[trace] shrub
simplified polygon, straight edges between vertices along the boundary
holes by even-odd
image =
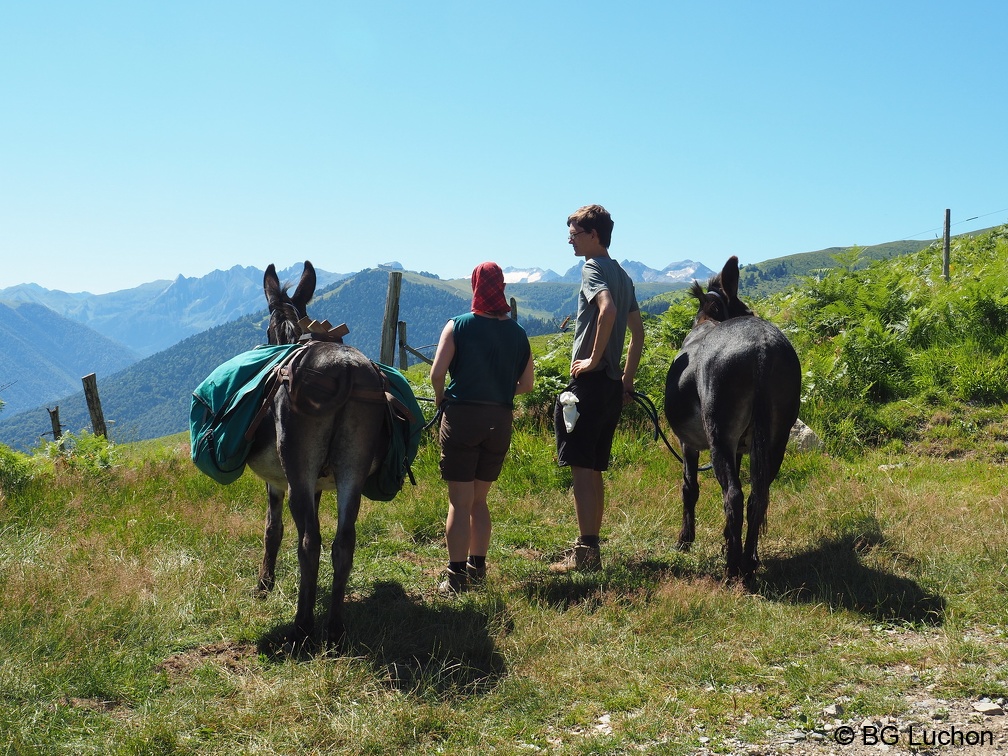
[[[43,442],[40,450],[43,456],[64,462],[70,469],[94,473],[108,469],[120,459],[114,444],[105,437],[96,435],[87,431],[83,431],[79,434],[66,433],[59,441]]]
[[[875,315],[868,315],[859,327],[849,330],[840,340],[842,357],[847,369],[847,376],[853,391],[866,396],[875,402],[884,402],[905,396],[909,387],[908,354],[901,334],[891,327],[886,327]]]
[[[1003,353],[999,356],[994,356],[981,349],[963,349],[951,379],[954,395],[962,401],[990,404],[1008,401],[1008,354]]]
[[[33,479],[33,469],[30,458],[12,450],[4,445],[0,445],[0,494],[7,496],[20,492]]]

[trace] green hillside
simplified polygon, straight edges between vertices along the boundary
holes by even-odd
[[[187,429],[191,392],[218,364],[265,341],[265,311],[197,334],[164,351],[133,364],[121,371],[109,374],[96,372],[98,388],[110,437],[117,442],[154,438]],[[0,414],[0,440],[11,447],[25,449],[33,447],[42,435],[51,432],[51,422],[44,407],[11,415]],[[65,431],[75,433],[90,426],[90,419],[83,393],[78,391],[53,402],[59,408],[60,420]]]
[[[136,361],[139,357],[135,352],[79,323],[59,315],[43,305],[29,302],[0,302],[0,341],[3,345],[3,360],[0,364],[0,385],[2,389],[3,411],[7,415],[28,409],[43,398],[54,399],[81,388],[81,378],[89,373],[111,374]]]
[[[806,277],[821,275],[827,271],[839,267],[855,270],[863,268],[874,262],[887,260],[915,253],[935,243],[914,240],[903,240],[862,247],[858,246],[836,247],[770,259],[757,263],[743,264],[740,271],[740,291],[744,291],[751,298],[763,298],[801,285]],[[642,309],[655,314],[663,313],[672,302],[680,298],[682,286],[679,290],[664,293],[658,292],[649,297],[641,298]],[[985,235],[997,229],[987,229],[953,237],[953,241],[960,243]]]
[[[933,246],[936,242],[926,242],[911,240],[903,240],[868,246],[837,247],[767,260],[759,263],[743,265],[740,278],[740,287],[754,297],[761,297],[785,290],[801,282],[804,277],[816,275],[841,265],[838,259],[855,255],[854,260],[843,264],[854,269],[861,269],[875,262],[908,255]],[[997,229],[991,228],[951,237],[955,243],[963,243],[990,233]]]
[[[1008,235],[1008,225],[984,233],[956,238],[951,245],[951,275],[948,283],[943,279],[941,243],[933,244],[913,254],[864,264],[852,255],[816,279],[756,304],[757,310],[783,327],[796,346],[805,371],[802,415],[838,453],[856,453],[866,445],[900,449],[910,445],[926,454],[953,456],[981,449],[997,460],[1008,457]]]

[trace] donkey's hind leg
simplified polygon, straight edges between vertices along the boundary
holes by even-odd
[[[354,558],[356,542],[356,523],[361,505],[362,490],[375,458],[375,451],[380,445],[386,409],[384,404],[352,402],[346,406],[331,447],[329,464],[335,470],[338,512],[337,531],[331,549],[333,580],[325,636],[328,645],[342,645],[347,638],[343,614],[346,589]]]
[[[728,578],[738,578],[742,573],[742,536],[745,499],[741,486],[739,471],[739,458],[733,447],[723,448],[716,444],[711,445],[711,464],[716,477],[722,489],[725,518],[724,532],[726,559],[726,573]]]
[[[321,540],[318,510],[321,491],[316,492],[306,485],[296,487],[292,486],[289,492],[289,506],[298,531],[299,586],[297,600],[297,607],[291,641],[296,645],[311,637],[314,627],[314,611],[317,595],[319,563],[321,548]]]
[[[758,547],[759,536],[765,524],[769,498],[769,486],[759,485],[753,482],[747,505],[747,523],[745,543],[742,556],[741,573],[745,578],[754,574],[759,566]]]
[[[683,506],[682,517],[682,528],[678,538],[677,547],[680,551],[689,551],[695,539],[695,506],[699,496],[698,470],[699,450],[683,446],[683,480],[681,489]]]
[[[272,590],[275,584],[275,573],[277,557],[284,533],[283,515],[284,491],[267,483],[268,505],[264,531],[264,554],[262,563],[260,567],[257,594],[262,597]]]
[[[769,502],[769,493],[771,485],[779,472],[786,450],[788,439],[787,428],[783,432],[777,429],[775,438],[759,433],[754,434],[754,447],[750,456],[751,489],[747,507],[747,527],[742,566],[744,576],[751,576],[759,568],[758,543],[759,537],[765,528]]]
[[[346,640],[346,629],[343,617],[343,608],[348,580],[352,568],[356,543],[356,522],[361,502],[360,485],[356,484],[345,488],[341,486],[338,495],[339,514],[337,532],[332,545],[331,554],[333,577],[331,596],[326,628],[325,641],[331,645],[340,645]]]

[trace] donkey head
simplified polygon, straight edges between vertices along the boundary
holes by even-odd
[[[752,310],[738,298],[739,269],[737,256],[731,256],[725,264],[721,272],[710,279],[705,293],[701,284],[694,280],[691,290],[692,296],[699,300],[699,309],[694,321],[694,326],[706,321],[714,321],[721,322],[730,318],[754,315]]]
[[[306,307],[313,295],[316,285],[316,273],[310,261],[305,261],[302,275],[293,295],[289,296],[287,292],[289,284],[281,286],[274,265],[270,264],[264,274],[264,292],[269,307],[270,321],[267,329],[268,343],[273,344],[288,344],[296,342],[303,332],[297,321],[307,316]]]

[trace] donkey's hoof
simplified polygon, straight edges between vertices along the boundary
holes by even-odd
[[[677,541],[676,548],[678,551],[686,553],[690,551],[693,544],[693,540],[685,540],[681,539]]]
[[[275,576],[265,572],[261,572],[259,576],[257,587],[254,592],[254,595],[260,598],[265,598],[267,594],[271,592],[275,585]]]
[[[729,563],[726,565],[725,576],[725,582],[732,583],[740,582],[744,577],[743,572],[739,563]]]
[[[286,638],[293,644],[303,644],[309,641],[312,637],[314,630],[314,618],[309,617],[308,622],[299,622],[296,618]]]
[[[287,635],[283,644],[283,650],[286,655],[295,659],[304,659],[312,657],[318,651],[318,644],[310,634],[306,636],[296,631],[293,631]]]
[[[760,563],[758,559],[743,559],[740,571],[742,578],[746,580],[753,578],[759,567]]]
[[[346,649],[348,642],[348,636],[345,624],[340,620],[328,622],[324,635],[323,641],[326,648],[335,651],[340,652]]]

